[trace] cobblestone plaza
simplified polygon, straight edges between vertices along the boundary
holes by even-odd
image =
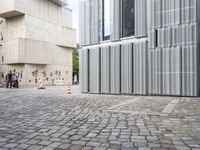
[[[0,150],[18,150],[27,149],[34,150],[50,150],[54,149],[59,150],[117,150],[169,150],[173,149],[184,150],[200,150],[200,98],[194,98],[158,97],[128,96],[94,95],[82,94],[78,92],[78,87],[73,87],[73,94],[69,96],[66,93],[66,88],[62,87],[49,87],[45,90],[38,90],[33,88],[19,89],[0,89]]]

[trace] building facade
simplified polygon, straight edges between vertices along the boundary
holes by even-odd
[[[80,75],[81,91],[85,93],[121,94],[150,95],[191,96],[200,96],[200,76],[199,71],[200,65],[199,52],[200,0],[82,0],[80,3],[80,40],[82,47],[80,51]]]
[[[0,45],[0,68],[1,76],[5,80],[7,74],[10,70],[15,73],[19,75],[19,80],[21,85],[31,85],[38,84],[40,78],[42,79],[44,84],[52,85],[58,82],[62,84],[71,84],[72,80],[72,54],[73,50],[76,46],[76,30],[72,26],[72,12],[64,7],[68,4],[66,0],[0,0],[0,17],[2,18],[0,21],[0,36],[1,40]]]

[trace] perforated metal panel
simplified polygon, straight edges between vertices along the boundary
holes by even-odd
[[[88,53],[88,49],[84,49],[86,48],[82,49],[79,53],[80,61],[80,88],[83,93],[85,93],[89,92],[89,73],[88,75],[89,70],[88,66],[89,66],[88,62],[89,60]]]
[[[154,51],[154,49],[150,49],[149,52],[149,94],[157,95],[161,95],[162,93],[162,50],[159,48],[155,49]]]
[[[110,93],[110,71],[111,73],[110,66],[110,60],[111,62],[110,56],[111,58],[110,53],[110,46],[108,45],[106,46],[102,46],[101,49],[101,93],[105,93],[106,94]]]
[[[90,13],[91,19],[90,17],[91,26],[90,30],[91,44],[94,44],[99,42],[99,30],[100,26],[99,21],[99,9],[101,9],[101,7],[99,7],[99,0],[91,0],[90,3],[91,6],[90,7],[92,13]]]
[[[172,47],[170,50],[170,95],[177,95],[177,96],[181,95],[181,48],[179,47]]]
[[[121,0],[111,0],[111,39],[112,41],[119,40],[120,38],[120,37],[121,31],[120,33],[121,25],[121,11],[120,13],[121,7]]]
[[[127,42],[126,42],[121,45],[121,93],[126,94],[132,94],[133,92],[133,43]]]
[[[92,93],[99,93],[100,91],[100,48],[97,46],[90,48],[89,51],[89,86],[90,84],[89,92]]]
[[[135,35],[138,37],[146,36],[147,34],[147,0],[135,0]]]
[[[146,95],[148,90],[148,82],[147,77],[148,79],[147,68],[148,68],[147,65],[148,56],[147,51],[147,41],[143,41],[145,40],[141,41],[134,42],[133,51],[133,82],[134,84],[133,89],[133,93],[135,94]]]
[[[120,75],[121,69],[121,53],[120,44],[113,44],[115,45],[111,45],[111,69],[110,67],[111,73],[111,93],[114,94],[120,94],[121,90],[121,73]]]
[[[92,44],[93,46],[84,47],[92,51],[89,58],[86,57],[86,53],[81,54],[83,59],[80,70],[83,71],[83,67],[87,72],[86,59],[88,59],[90,65],[89,70],[89,74],[83,72],[81,78],[86,85],[82,87],[84,92],[90,89],[92,93],[100,91],[100,93],[125,94],[140,94],[145,95],[149,94],[158,95],[196,96],[200,96],[199,64],[200,66],[199,51],[199,34],[200,8],[200,0],[135,0],[135,24],[134,22],[135,37],[121,39],[122,21],[124,16],[121,16],[121,0],[111,0],[111,41],[99,43],[102,39],[102,20],[103,22],[102,1],[94,0],[85,0],[81,9],[83,16],[80,20],[84,22],[82,29],[85,31],[80,32],[81,38],[84,38],[80,41],[86,44]],[[101,51],[98,57],[96,52],[95,47],[100,47]],[[125,28],[131,31],[131,27]],[[96,63],[100,62],[96,67]],[[98,80],[99,84],[95,82]]]
[[[86,2],[84,1],[80,1],[79,6],[80,10],[78,11],[80,12],[79,16],[80,14],[79,21],[81,24],[79,32],[79,37],[80,37],[79,41],[80,45],[85,45],[86,41],[85,40],[85,31],[86,33],[85,28],[85,22],[86,24],[85,20],[86,16],[85,12],[85,8]]]
[[[197,47],[194,45],[187,45],[182,47],[182,95],[185,96],[198,96],[198,76],[197,57],[198,59]]]
[[[85,37],[84,35],[85,41],[85,45],[89,45],[91,43],[90,39],[91,40],[90,34],[91,32],[91,28],[90,24],[91,26],[90,18],[91,20],[90,13],[91,13],[90,8],[90,1],[86,1],[85,4],[85,19],[84,17],[85,21],[84,20],[85,26],[84,24],[85,28],[84,31],[85,29]]]

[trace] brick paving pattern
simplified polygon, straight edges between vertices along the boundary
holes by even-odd
[[[78,87],[73,87],[73,95],[67,95],[67,88],[63,87],[49,87],[44,90],[38,90],[33,88],[21,89],[0,89],[0,150],[70,150],[177,150],[200,150],[200,98],[153,97],[135,96],[92,95],[82,94],[78,93]]]

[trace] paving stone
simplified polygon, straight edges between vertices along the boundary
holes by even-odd
[[[69,149],[72,150],[82,150],[82,147],[80,146],[73,146]]]
[[[27,149],[30,145],[25,144],[21,144],[17,146],[18,148],[23,149]]]
[[[41,142],[37,144],[47,146],[51,144],[53,142],[47,141],[41,141]]]
[[[74,145],[78,145],[85,146],[87,142],[83,141],[72,141],[73,146]]]
[[[86,146],[82,147],[82,150],[92,150],[94,148],[91,147]]]
[[[18,144],[13,143],[10,143],[3,146],[6,148],[15,148]]]
[[[106,150],[106,148],[104,147],[96,147],[92,150]]]
[[[9,140],[9,139],[4,138],[0,138],[0,142],[5,142]]]
[[[138,147],[146,147],[147,145],[147,143],[137,142],[135,142],[135,146]]]
[[[45,150],[76,149],[81,149],[85,150],[106,148],[112,150],[130,149],[147,150],[151,149],[153,150],[178,149],[185,150],[190,149],[195,150],[200,148],[200,139],[199,135],[200,131],[200,108],[199,98],[179,98],[179,102],[171,113],[166,115],[162,114],[169,103],[177,98],[161,97],[151,97],[129,96],[97,95],[83,94],[79,93],[77,87],[77,93],[69,97],[65,95],[66,91],[66,87],[49,87],[43,91],[39,91],[33,88],[13,89],[0,89],[1,97],[1,102],[0,109],[2,113],[0,120],[0,145],[1,149],[28,149],[32,148]]]
[[[190,150],[190,148],[186,146],[175,145],[175,148],[178,150]]]
[[[110,141],[111,144],[113,144],[119,145],[123,142],[119,141]]]
[[[89,142],[91,139],[92,138],[88,138],[84,137],[80,139],[83,141],[85,141]]]
[[[58,142],[62,139],[58,138],[52,138],[50,139],[49,140],[49,141],[54,142]]]
[[[69,144],[62,144],[57,148],[65,150],[71,147],[71,145]]]
[[[37,136],[39,134],[37,133],[31,133],[33,134],[28,134],[30,135],[26,136],[26,138],[31,139]]]
[[[158,137],[156,136],[146,136],[147,140],[150,141],[158,141]]]
[[[151,150],[151,148],[145,147],[139,147],[138,150]]]
[[[122,142],[122,147],[125,147],[129,148],[133,147],[133,143],[131,142]]]
[[[54,150],[56,148],[50,147],[45,147],[40,150]]]
[[[87,146],[90,146],[97,147],[101,145],[101,143],[97,142],[89,142],[88,141]]]
[[[51,138],[48,136],[43,136],[39,135],[41,136],[37,136],[33,139],[35,139],[43,141],[47,141]]]
[[[36,144],[40,142],[39,140],[35,140],[33,139],[28,141],[27,140],[26,144],[31,144],[32,145]]]
[[[174,149],[175,148],[174,145],[170,144],[162,144],[162,148],[170,149]]]
[[[58,142],[54,142],[48,146],[55,148],[56,148],[62,144]]]
[[[39,150],[43,147],[42,146],[36,145],[31,145],[31,146],[27,148],[30,150]]]
[[[69,138],[72,140],[80,140],[82,137],[82,135],[75,135]]]
[[[52,134],[51,137],[53,137],[57,138],[61,136],[63,134],[56,133],[54,134]]]
[[[159,144],[152,143],[148,143],[148,147],[155,148],[161,148],[161,145]]]
[[[102,142],[101,147],[104,147],[109,148],[109,143],[103,143]]]
[[[95,133],[90,133],[85,137],[92,138],[93,138],[97,136],[97,134]]]
[[[6,142],[0,142],[0,147],[3,147],[1,146],[6,145]]]
[[[1,148],[0,146],[0,150],[10,150],[7,148]]]
[[[121,147],[121,150],[137,150],[137,148],[134,148],[130,147],[132,148],[126,147]]]

